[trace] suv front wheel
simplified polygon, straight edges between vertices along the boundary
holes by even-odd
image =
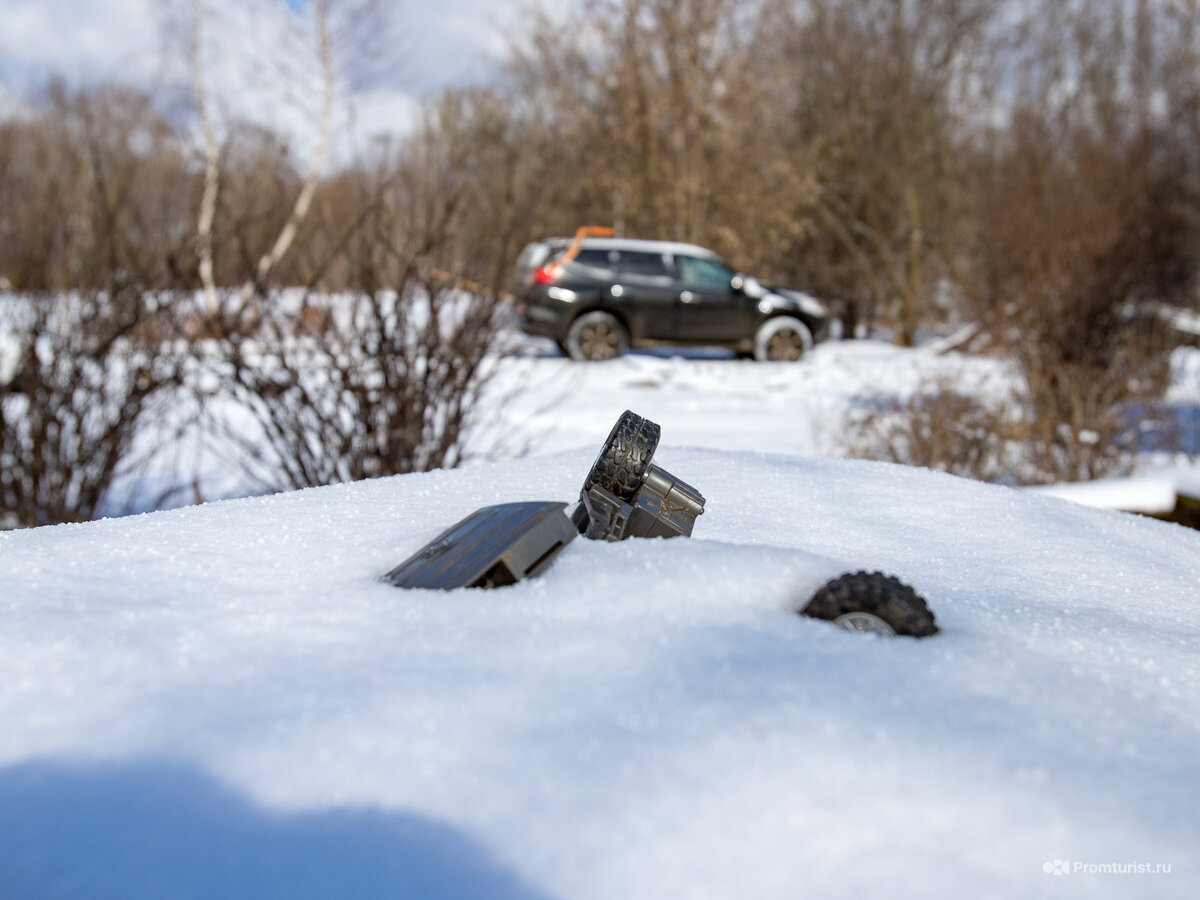
[[[593,311],[580,316],[571,324],[564,343],[567,354],[571,359],[578,360],[596,361],[616,358],[629,349],[629,333],[616,317],[609,313],[601,311]]]
[[[800,359],[813,345],[812,333],[802,320],[789,316],[777,316],[769,319],[760,325],[756,333],[754,343],[754,358],[759,361],[794,361]]]

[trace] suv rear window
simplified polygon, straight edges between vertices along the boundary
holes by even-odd
[[[553,249],[548,243],[535,242],[528,245],[521,252],[514,266],[514,272],[518,279],[522,278],[544,263],[552,255]]]

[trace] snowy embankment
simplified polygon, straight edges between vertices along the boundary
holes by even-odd
[[[588,423],[589,446],[546,456],[94,523],[0,534],[0,897],[424,896],[531,897],[1194,896],[1200,891],[1200,600],[1200,534],[1173,526],[897,466],[694,448],[686,405],[657,408],[651,390],[634,408],[663,424],[659,462],[709,498],[692,540],[572,543],[542,578],[494,591],[400,592],[375,579],[476,506],[514,499],[571,499],[618,407]],[[923,641],[853,635],[788,612],[826,578],[852,568],[882,568],[917,586],[937,615],[943,634]],[[1169,866],[1170,873],[1102,873],[1094,866]],[[774,435],[769,419],[733,426]],[[1056,860],[1076,868],[1070,878],[1048,874]]]

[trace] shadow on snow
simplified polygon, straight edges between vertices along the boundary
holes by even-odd
[[[291,814],[262,810],[202,774],[186,767],[152,763],[94,767],[33,763],[0,770],[0,896],[8,898],[120,898],[143,897],[202,898],[452,897],[531,898],[542,896],[490,856],[486,850],[453,828],[418,815],[353,809]]]

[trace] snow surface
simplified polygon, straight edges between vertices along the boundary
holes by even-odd
[[[544,577],[497,591],[403,592],[376,580],[453,521],[490,502],[573,497],[597,444],[532,458],[91,523],[0,533],[0,897],[833,897],[1196,896],[1200,888],[1200,616],[1200,534],[1179,527],[889,464],[686,447],[701,431],[669,384],[634,409],[660,417],[664,438],[655,462],[701,489],[709,503],[691,541],[572,542]],[[853,635],[789,612],[827,578],[853,568],[884,569],[915,585],[936,612],[943,634],[923,641]],[[1170,874],[1047,874],[1053,862],[1168,865]],[[593,406],[591,428],[602,436],[621,410]],[[775,420],[732,419],[731,430],[772,432]]]
[[[941,354],[930,348],[911,350],[875,340],[821,343],[798,364],[766,364],[732,359],[723,351],[689,350],[685,356],[672,352],[631,354],[600,365],[580,365],[560,356],[549,341],[532,340],[527,354],[507,361],[497,380],[496,395],[513,399],[502,406],[498,420],[508,433],[532,440],[534,453],[599,445],[619,412],[627,407],[664,425],[668,441],[676,445],[837,457],[847,454],[841,429],[848,412],[865,402],[886,398],[904,398],[937,381],[952,381],[962,390],[995,397],[1008,397],[1016,375],[1003,360],[953,353]],[[485,453],[497,436],[494,428],[484,428],[477,438],[477,451]]]
[[[634,353],[599,365],[581,365],[564,358],[549,340],[525,337],[516,355],[499,360],[478,419],[472,422],[465,450],[468,461],[486,462],[598,447],[620,411],[629,408],[665,426],[674,445],[842,458],[847,454],[846,420],[857,408],[889,400],[902,400],[934,383],[948,383],[998,401],[1011,395],[1015,374],[999,359],[938,352],[934,346],[906,350],[875,339],[819,344],[800,364],[766,364],[734,359],[728,351],[700,348],[677,352]],[[212,500],[261,493],[264,488],[229,463],[237,453],[191,425],[197,413],[195,398],[186,390],[155,414],[131,456],[137,463],[107,499],[106,510],[111,515],[192,503],[196,495]],[[226,397],[208,405],[228,429],[252,442],[256,427],[250,415]]]

